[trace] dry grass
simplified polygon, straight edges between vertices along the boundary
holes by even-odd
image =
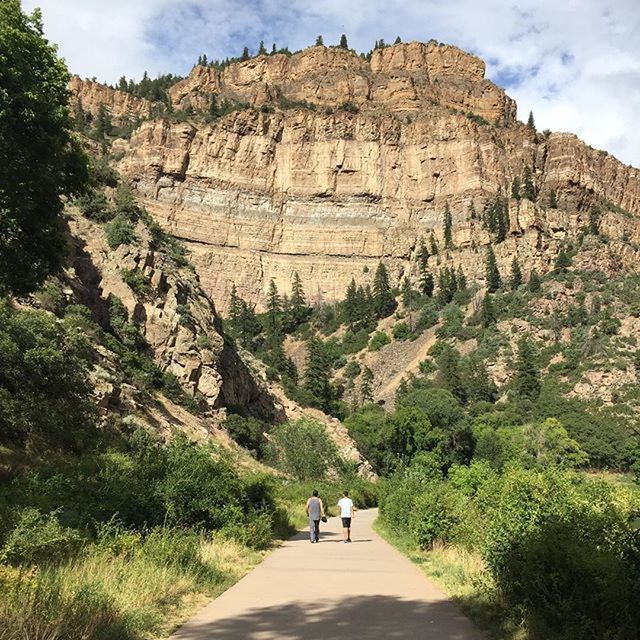
[[[217,596],[242,577],[264,557],[264,553],[255,552],[236,542],[217,537],[201,543],[199,565],[182,567],[169,563],[155,561],[139,553],[116,555],[94,546],[77,558],[65,564],[28,572],[5,569],[0,575],[0,640],[128,640],[165,637],[209,598]]]

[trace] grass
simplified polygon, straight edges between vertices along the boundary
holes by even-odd
[[[255,552],[236,542],[219,537],[209,540],[201,539],[197,561],[181,566],[170,560],[160,560],[137,550],[106,548],[93,544],[78,556],[60,565],[28,570],[0,566],[0,640],[23,640],[27,638],[50,640],[61,638],[68,640],[133,640],[165,637],[208,599],[220,594],[243,576],[264,557],[264,553]]]
[[[422,572],[447,594],[475,624],[496,640],[526,640],[526,635],[523,629],[509,618],[509,612],[501,602],[495,590],[489,575],[485,570],[484,562],[478,554],[453,545],[436,544],[432,550],[428,551],[421,550],[388,528],[379,518],[374,524],[374,528],[382,537],[420,568]]]

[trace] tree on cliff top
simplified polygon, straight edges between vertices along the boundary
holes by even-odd
[[[340,43],[339,44],[340,48],[345,49],[345,50],[349,48],[348,45],[347,38],[345,34],[342,34],[340,39]]]
[[[0,196],[0,293],[25,293],[35,290],[50,274],[62,268],[66,245],[62,223],[63,198],[78,194],[88,179],[86,160],[72,134],[73,124],[68,107],[69,97],[67,86],[69,75],[64,63],[56,54],[56,48],[44,39],[40,12],[36,10],[31,16],[22,13],[19,0],[4,0],[0,4],[0,49],[2,60],[0,67]]]

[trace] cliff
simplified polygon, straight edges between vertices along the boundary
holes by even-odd
[[[531,166],[536,190],[536,200],[510,200],[508,237],[495,248],[501,268],[506,269],[516,253],[524,269],[548,270],[561,246],[576,238],[585,225],[592,205],[606,203],[600,221],[624,267],[635,265],[640,234],[640,172],[585,144],[569,133],[538,134],[516,120],[516,104],[498,87],[484,78],[484,63],[476,57],[448,45],[408,43],[373,51],[370,62],[342,48],[312,47],[294,55],[261,56],[220,69],[199,67],[169,90],[175,110],[189,106],[197,112],[184,123],[161,119],[145,121],[128,141],[118,142],[119,170],[132,183],[140,199],[168,231],[185,241],[206,291],[224,313],[232,282],[241,296],[261,306],[271,277],[285,292],[297,270],[312,301],[341,299],[352,276],[365,283],[379,260],[384,258],[394,279],[416,274],[416,253],[421,240],[432,235],[443,246],[443,211],[448,202],[453,218],[453,254],[430,258],[433,267],[447,259],[461,265],[472,280],[484,278],[484,247],[491,239],[481,216],[472,216],[470,205],[480,214],[498,193],[509,194],[512,181]],[[208,110],[212,99],[239,107],[209,122],[197,113]],[[552,190],[558,195],[558,208],[548,206]]]

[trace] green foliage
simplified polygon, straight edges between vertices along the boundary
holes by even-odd
[[[450,208],[448,202],[445,204],[443,227],[444,225],[444,238],[445,248],[452,248],[452,216]]]
[[[515,291],[520,287],[523,282],[523,277],[521,269],[518,261],[516,256],[513,257],[511,268],[511,289]]]
[[[533,202],[536,198],[536,191],[535,186],[533,180],[533,176],[531,168],[527,165],[524,169],[523,181],[522,190],[523,197]]]
[[[381,331],[376,331],[369,342],[369,351],[378,351],[384,346],[390,343],[391,341],[389,337],[385,332]]]
[[[394,339],[402,341],[407,340],[412,338],[412,333],[408,326],[406,322],[398,322],[392,327],[392,332]]]
[[[0,562],[31,565],[54,561],[61,561],[79,549],[83,541],[78,531],[64,527],[59,522],[54,512],[46,516],[33,507],[26,507],[20,511],[14,527],[8,535],[0,552]]]
[[[143,296],[150,294],[152,289],[149,280],[140,269],[123,269],[121,273],[123,281],[137,294]]]
[[[276,467],[300,480],[322,479],[332,469],[339,468],[342,464],[335,446],[328,436],[324,427],[320,424],[307,418],[302,418],[295,421],[290,421],[273,428],[269,436],[269,441],[266,447],[266,459]]]
[[[496,242],[499,243],[505,240],[509,229],[509,212],[507,199],[498,194],[492,201],[488,202],[484,212],[484,224],[493,237]]]
[[[241,446],[255,453],[259,457],[261,454],[265,439],[263,434],[266,430],[265,425],[254,417],[243,417],[239,415],[233,414],[227,417],[223,424],[233,439]]]
[[[84,338],[77,329],[65,325],[46,313],[37,311],[15,311],[6,303],[0,301],[0,440],[39,451],[54,448],[80,449],[95,437],[94,412],[90,398],[90,386],[87,379],[91,361],[90,351]]]
[[[346,35],[342,34],[340,38],[340,40],[339,47],[343,49],[348,50],[349,49]]]
[[[538,397],[541,388],[539,368],[536,361],[537,357],[536,351],[533,343],[527,335],[521,337],[518,343],[518,350],[517,359],[515,365],[515,375],[513,381],[513,387],[519,398],[526,400],[534,400]]]
[[[88,179],[86,160],[78,142],[72,135],[73,123],[69,114],[67,86],[69,75],[63,62],[56,54],[56,48],[44,38],[40,11],[35,11],[30,17],[22,12],[19,0],[6,0],[0,4],[0,49],[3,55],[0,70],[0,219],[0,294],[32,292],[43,283],[47,276],[61,269],[64,261],[66,244],[61,217],[65,198],[79,194]]]
[[[527,127],[533,131],[535,132],[536,131],[536,127],[533,113],[534,112],[530,111],[527,122]]]
[[[110,248],[114,249],[123,244],[131,244],[137,241],[137,237],[133,226],[127,217],[122,214],[117,214],[105,227],[107,242]]]
[[[489,293],[493,293],[500,289],[502,282],[493,248],[490,244],[486,253],[486,274],[487,290]]]
[[[373,287],[373,301],[376,317],[381,318],[389,317],[396,307],[396,302],[392,293],[386,268],[384,264],[380,262],[376,270]]]

